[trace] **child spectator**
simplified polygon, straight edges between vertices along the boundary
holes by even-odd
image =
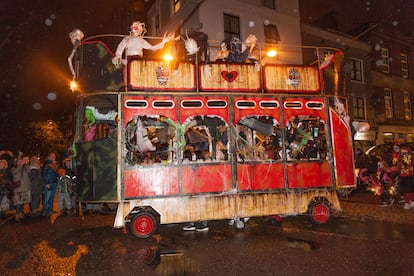
[[[57,190],[58,200],[58,206],[60,214],[71,214],[72,205],[71,203],[70,194],[72,193],[73,181],[72,176],[69,175],[69,168],[71,160],[69,159],[65,159],[63,163],[63,167],[58,170],[58,186]]]

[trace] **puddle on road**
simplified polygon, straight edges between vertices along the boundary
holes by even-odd
[[[141,254],[144,259],[145,263],[154,270],[157,274],[162,275],[189,275],[193,274],[199,270],[199,263],[193,259],[184,256],[183,252],[175,250],[169,251],[163,251],[153,247],[149,247],[142,251]]]
[[[308,251],[313,251],[318,249],[321,247],[316,243],[314,242],[301,239],[294,238],[288,237],[287,240],[282,242],[282,245],[293,248],[297,248],[302,249]]]

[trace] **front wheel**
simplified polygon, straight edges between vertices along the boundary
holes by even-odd
[[[147,238],[149,237],[156,231],[157,227],[157,221],[154,215],[148,212],[141,212],[134,216],[131,221],[130,228],[131,233],[135,236],[139,238]]]
[[[331,209],[329,203],[325,200],[318,200],[310,204],[309,210],[310,220],[315,224],[322,224],[327,223],[331,216]]]

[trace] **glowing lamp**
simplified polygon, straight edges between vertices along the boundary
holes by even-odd
[[[276,57],[278,53],[277,54],[277,50],[272,49],[268,51],[267,51],[266,55],[271,58],[274,57]]]
[[[166,53],[163,57],[164,60],[166,61],[170,61],[174,59],[172,55],[168,53]]]
[[[73,79],[70,83],[70,89],[73,93],[74,92],[78,89],[78,83],[74,80]]]

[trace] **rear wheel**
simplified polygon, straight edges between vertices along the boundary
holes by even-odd
[[[155,217],[152,213],[146,212],[141,212],[134,216],[131,221],[130,228],[131,233],[135,236],[139,238],[147,238],[153,234],[156,231],[157,227],[157,221]]]
[[[322,224],[327,223],[331,216],[331,211],[330,204],[325,200],[318,200],[310,204],[309,210],[310,220],[315,224]]]

